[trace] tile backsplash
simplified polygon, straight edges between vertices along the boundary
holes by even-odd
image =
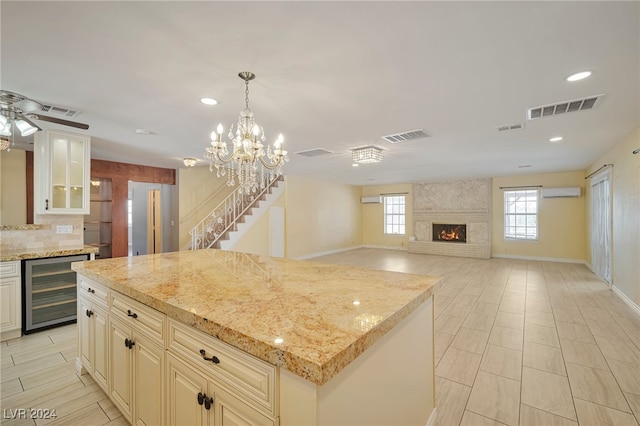
[[[35,215],[34,220],[37,229],[20,229],[0,230],[0,250],[27,250],[32,249],[37,250],[45,248],[58,248],[62,249],[77,248],[83,247],[84,243],[84,234],[83,230],[84,222],[84,215]],[[71,226],[71,233],[65,234],[57,234],[57,226]]]

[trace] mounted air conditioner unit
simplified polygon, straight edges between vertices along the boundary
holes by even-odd
[[[558,187],[556,188],[542,188],[541,193],[543,198],[548,198],[569,197],[580,197],[581,193],[581,187]]]
[[[362,197],[361,199],[361,203],[364,204],[378,204],[382,203],[382,196],[378,195],[379,196],[372,196]]]

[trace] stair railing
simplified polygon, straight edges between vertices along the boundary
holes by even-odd
[[[236,230],[237,226],[238,220],[244,216],[248,209],[255,205],[258,200],[279,180],[281,180],[281,176],[269,176],[265,188],[258,192],[251,194],[245,194],[240,191],[241,187],[238,187],[193,228],[189,232],[191,236],[191,250],[200,249],[212,247],[229,232]]]

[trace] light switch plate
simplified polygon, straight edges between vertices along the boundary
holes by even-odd
[[[59,234],[71,234],[73,231],[73,226],[71,225],[58,225],[56,228],[56,233]]]

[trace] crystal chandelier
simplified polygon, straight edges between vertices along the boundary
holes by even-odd
[[[263,129],[255,123],[252,112],[249,108],[249,81],[254,79],[255,75],[251,72],[239,72],[239,77],[245,81],[245,109],[240,112],[235,132],[232,125],[227,136],[232,142],[233,151],[229,153],[227,142],[222,140],[223,126],[219,124],[216,130],[211,133],[211,147],[206,148],[205,157],[211,160],[210,169],[216,168],[218,177],[227,175],[227,186],[233,186],[237,182],[241,192],[246,194],[253,193],[265,188],[268,178],[274,178],[282,174],[282,165],[288,161],[287,151],[282,149],[283,137],[281,133],[273,144],[273,150],[268,144],[265,150],[263,143],[266,139]]]
[[[382,149],[372,145],[352,149],[352,162],[362,164],[376,163],[381,162],[383,158]]]

